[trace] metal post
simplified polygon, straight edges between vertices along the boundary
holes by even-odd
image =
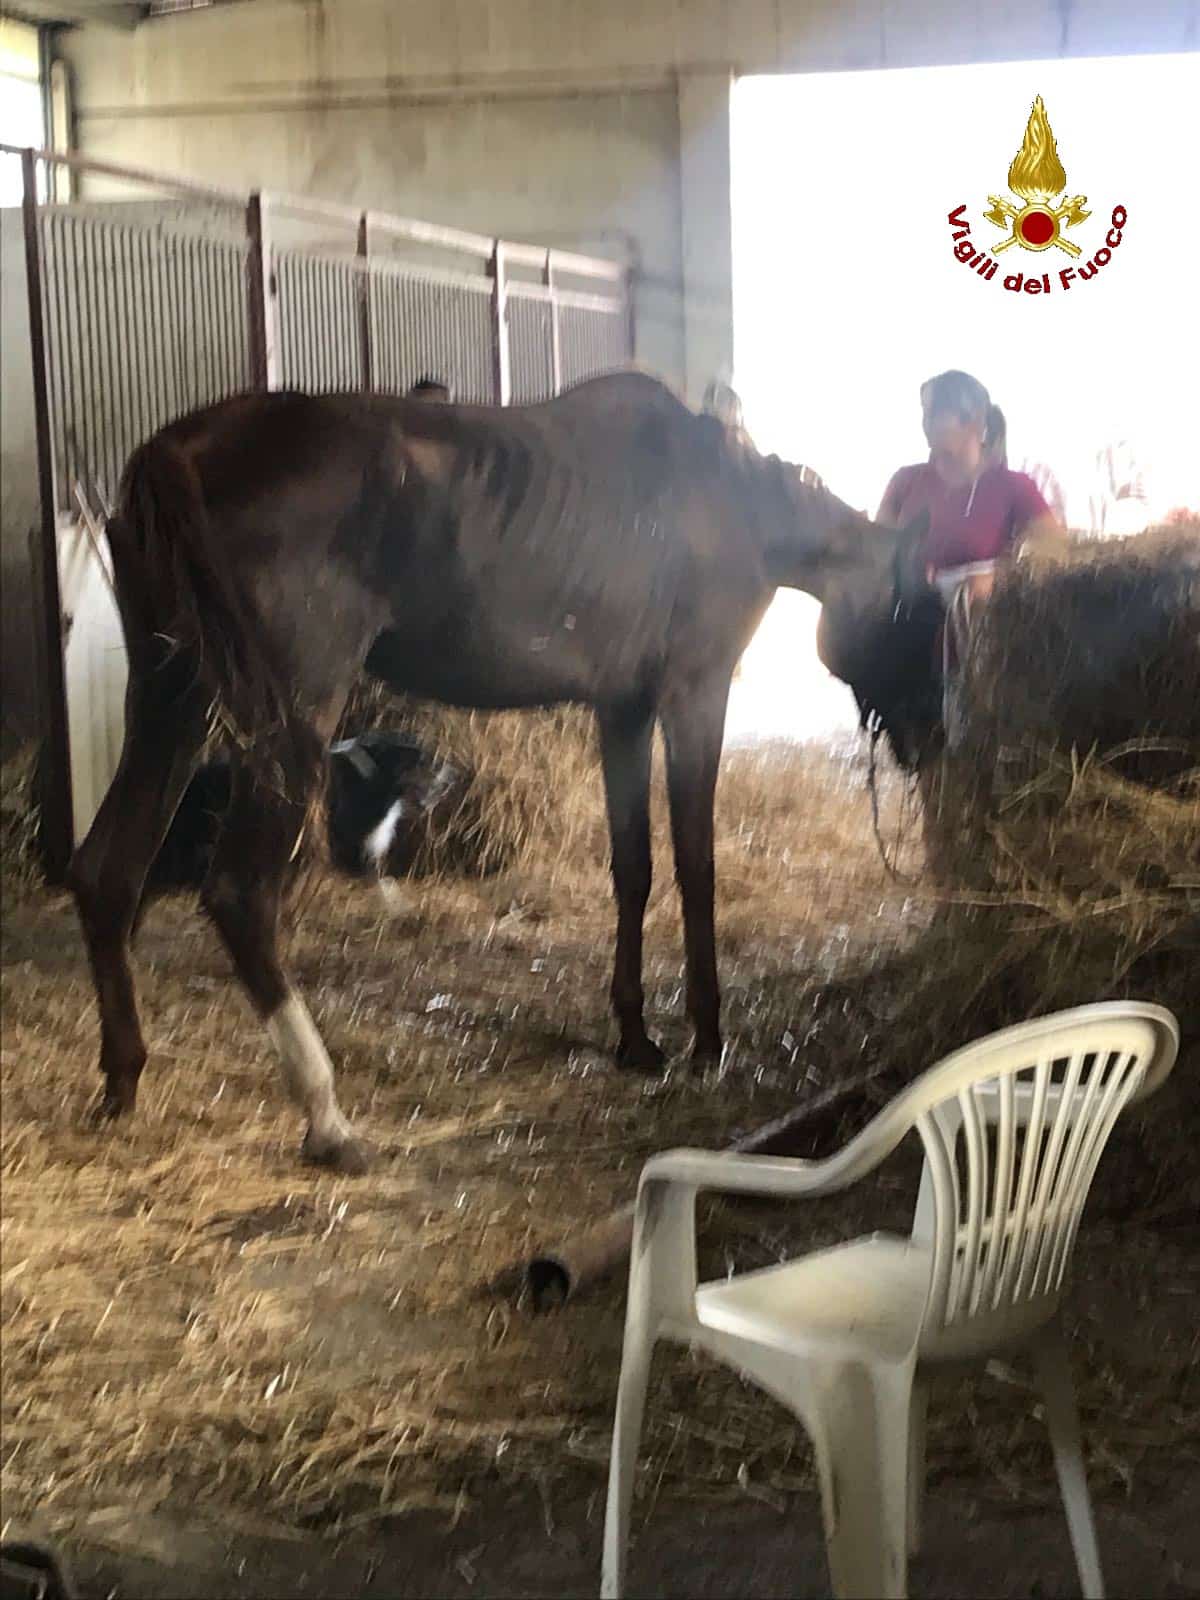
[[[507,294],[503,243],[497,239],[494,245],[490,266],[493,282],[492,300],[493,340],[493,387],[495,403],[502,406],[510,404],[511,395],[511,357],[509,339]]]
[[[369,246],[368,235],[368,212],[363,212],[360,218],[357,235],[357,310],[362,386],[365,391],[373,390],[373,371],[371,329]]]
[[[40,843],[47,880],[55,884],[64,882],[74,843],[69,734],[63,649],[54,470],[43,302],[43,281],[34,149],[22,150],[23,218],[33,385],[40,523],[30,548],[41,746]]]
[[[562,387],[561,339],[558,301],[555,293],[553,251],[547,249],[544,270],[544,283],[548,291],[550,319],[552,395],[557,395]]]
[[[246,228],[248,249],[247,280],[248,339],[251,383],[253,388],[267,390],[278,387],[278,346],[276,322],[276,284],[270,264],[270,246],[266,223],[264,197],[258,190],[249,196],[246,209]]]

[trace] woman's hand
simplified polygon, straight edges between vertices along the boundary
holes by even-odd
[[[1033,519],[1026,527],[1018,540],[1017,549],[1018,559],[1028,560],[1036,565],[1059,566],[1067,560],[1070,548],[1069,536],[1057,519],[1050,515],[1043,515]]]
[[[965,591],[970,608],[991,598],[996,582],[996,571],[994,570],[972,574],[964,580],[962,587]]]

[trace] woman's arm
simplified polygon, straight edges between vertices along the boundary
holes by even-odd
[[[1066,561],[1071,543],[1067,532],[1054,516],[1048,512],[1044,515],[1033,519],[1020,534],[1016,547],[1017,558],[1042,565],[1058,565]]]
[[[1066,559],[1069,549],[1069,538],[1066,531],[1051,511],[1033,479],[1024,473],[1012,473],[1013,501],[1013,521],[1012,554],[1018,559],[1028,560],[1039,565],[1058,565]]]

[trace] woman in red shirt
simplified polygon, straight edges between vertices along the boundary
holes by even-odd
[[[1031,478],[1006,467],[1004,416],[981,383],[964,372],[951,370],[929,380],[921,388],[924,432],[931,448],[928,462],[901,468],[887,486],[877,520],[894,526],[905,525],[921,512],[928,512],[929,528],[923,552],[928,576],[950,608],[961,593],[967,605],[986,598],[992,589],[998,564],[1027,551],[1041,555],[1056,554],[1065,543],[1065,534]]]
[[[928,581],[939,590],[947,613],[941,636],[943,736],[951,748],[958,744],[964,726],[957,673],[966,646],[973,608],[991,595],[998,567],[1024,554],[1058,560],[1065,551],[1066,535],[1031,477],[1007,469],[1005,418],[980,382],[964,372],[951,370],[929,380],[921,388],[924,432],[930,447],[929,461],[900,469],[886,488],[877,521],[902,527],[923,511],[929,516],[923,554]],[[940,768],[934,746],[918,769],[923,798],[923,825],[928,863],[939,876],[945,870],[947,844],[942,832]]]

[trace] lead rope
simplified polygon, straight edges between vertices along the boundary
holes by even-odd
[[[894,881],[914,887],[920,880],[920,876],[902,873],[888,855],[881,828],[877,780],[877,747],[883,729],[878,713],[872,713],[865,727],[869,737],[868,787],[870,796],[873,831],[880,859],[887,873]],[[906,789],[896,836],[895,851],[897,855],[907,829],[908,813],[915,780],[911,780]]]

